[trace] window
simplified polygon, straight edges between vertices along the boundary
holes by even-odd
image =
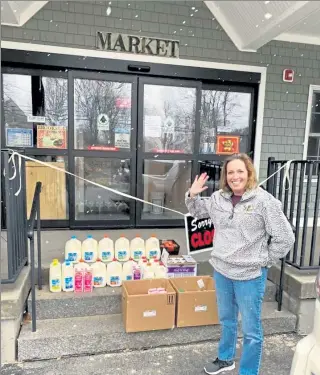
[[[309,131],[307,131],[307,138],[305,144],[305,153],[304,155],[306,159],[316,161],[320,161],[320,87],[312,88],[312,93],[311,110],[310,105],[308,110],[310,114],[309,119],[309,124],[307,124]],[[315,166],[313,170],[313,175],[317,174],[317,166]]]
[[[68,104],[68,99],[67,80],[59,77],[47,77],[34,75],[12,74],[3,74],[3,94],[5,129],[6,147],[21,147],[47,149],[67,149]]]

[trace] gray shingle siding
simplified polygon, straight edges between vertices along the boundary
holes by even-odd
[[[281,159],[302,158],[309,84],[320,84],[320,46],[273,41],[262,47],[255,53],[239,52],[235,46],[204,4],[199,1],[154,2],[124,1],[112,1],[110,16],[105,15],[110,2],[55,2],[51,1],[20,29],[2,26],[2,39],[23,42],[38,43],[91,49],[95,48],[94,38],[97,30],[120,32],[175,39],[181,40],[180,57],[186,59],[206,60],[218,62],[264,66],[268,68],[262,144],[261,167],[261,177],[266,176],[266,161],[269,155]],[[295,72],[295,80],[293,84],[282,83],[282,73],[284,68],[293,68]],[[196,13],[191,7],[198,9]]]

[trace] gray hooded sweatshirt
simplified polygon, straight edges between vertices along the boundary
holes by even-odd
[[[217,191],[209,198],[201,198],[197,196],[191,199],[188,192],[186,196],[186,204],[190,214],[197,219],[210,217],[215,228],[211,263],[216,271],[231,279],[238,280],[249,280],[261,276],[261,267],[269,267],[273,265],[290,251],[295,241],[292,228],[282,210],[281,202],[260,187],[245,192],[239,203],[234,206],[231,199],[232,193],[221,190]]]

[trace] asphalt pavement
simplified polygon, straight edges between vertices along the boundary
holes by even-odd
[[[67,358],[59,358],[55,360],[20,363],[13,365],[4,365],[1,370],[1,375],[121,375],[155,375],[159,374],[168,375],[199,375],[204,374],[203,367],[204,363],[210,359],[215,359],[217,348],[217,342],[214,343],[203,343],[192,345],[170,347],[151,349],[142,351],[126,352]],[[266,336],[261,375],[289,375],[295,346],[301,338],[297,335],[293,334],[288,334],[284,335]],[[238,375],[236,370],[233,372],[228,372],[225,374]],[[241,343],[239,341],[238,346],[238,357],[240,354],[240,347]]]

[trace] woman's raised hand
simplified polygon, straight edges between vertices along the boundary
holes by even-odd
[[[189,191],[190,197],[192,198],[206,190],[209,187],[205,186],[205,185],[209,178],[209,177],[206,173],[202,173],[199,177],[197,175]]]

